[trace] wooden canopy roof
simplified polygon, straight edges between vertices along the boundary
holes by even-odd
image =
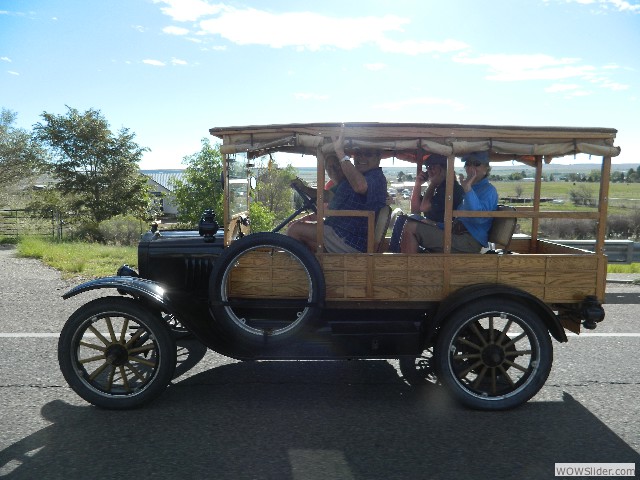
[[[259,125],[210,128],[210,134],[222,140],[221,153],[228,154],[245,152],[252,158],[279,151],[315,155],[319,147],[327,151],[332,149],[332,137],[337,137],[344,127],[345,151],[349,151],[358,148],[373,148],[382,149],[384,158],[395,157],[412,162],[428,153],[437,153],[448,156],[460,156],[473,151],[490,151],[491,161],[520,160],[533,156],[544,156],[547,162],[552,158],[581,153],[606,157],[619,156],[620,148],[613,145],[617,130],[609,128],[499,126],[477,125],[401,123],[368,123],[322,123]]]

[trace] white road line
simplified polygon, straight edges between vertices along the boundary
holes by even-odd
[[[599,333],[586,333],[576,334],[571,332],[567,332],[567,336],[574,337],[640,337],[640,333],[603,333],[605,332]]]
[[[21,333],[0,333],[0,338],[58,338],[60,333],[49,333],[27,332]]]

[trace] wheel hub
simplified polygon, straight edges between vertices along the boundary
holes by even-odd
[[[117,367],[125,365],[128,361],[129,354],[127,349],[124,345],[118,344],[112,344],[106,348],[105,355],[106,360],[109,364]]]
[[[500,365],[504,362],[506,356],[504,350],[496,344],[490,344],[485,347],[482,351],[481,356],[483,363],[488,367],[494,368]]]

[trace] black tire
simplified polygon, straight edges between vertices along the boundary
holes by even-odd
[[[176,364],[176,344],[167,323],[156,313],[149,310],[133,298],[105,297],[96,299],[84,305],[71,315],[61,331],[58,346],[58,358],[61,371],[68,384],[78,395],[91,404],[107,409],[128,409],[140,406],[154,399],[164,391],[172,379]]]
[[[321,313],[325,296],[325,284],[322,270],[315,256],[300,242],[281,234],[266,232],[261,232],[248,235],[232,243],[220,256],[216,261],[210,277],[209,296],[211,312],[222,331],[234,341],[240,342],[243,346],[265,348],[284,344],[299,336],[303,331],[315,323]],[[274,267],[270,273],[299,279],[297,286],[298,293],[296,297],[281,298],[271,295],[261,299],[258,293],[249,299],[245,293],[241,298],[234,298],[229,286],[230,278],[236,268],[241,269],[250,259],[249,255],[267,262],[276,255],[285,260],[287,267],[278,269]],[[260,278],[263,272],[256,272],[256,278]]]
[[[553,360],[553,349],[547,328],[538,314],[528,306],[510,299],[482,299],[471,303],[455,311],[442,328],[437,340],[435,351],[437,377],[464,406],[481,410],[503,410],[513,408],[529,400],[541,389],[549,375]]]

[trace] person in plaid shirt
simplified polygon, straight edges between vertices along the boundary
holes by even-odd
[[[329,205],[329,209],[340,210],[367,210],[376,212],[386,205],[387,187],[387,181],[380,167],[381,151],[374,149],[355,149],[354,154],[354,162],[345,154],[343,137],[343,133],[333,142],[336,153],[340,161],[340,168],[346,179],[339,184]],[[334,253],[352,253],[365,252],[367,247],[367,219],[363,217],[328,217],[324,224],[324,244],[326,251]],[[290,225],[287,232],[288,235],[304,243],[314,253],[317,247],[316,228],[316,222],[300,221]]]

